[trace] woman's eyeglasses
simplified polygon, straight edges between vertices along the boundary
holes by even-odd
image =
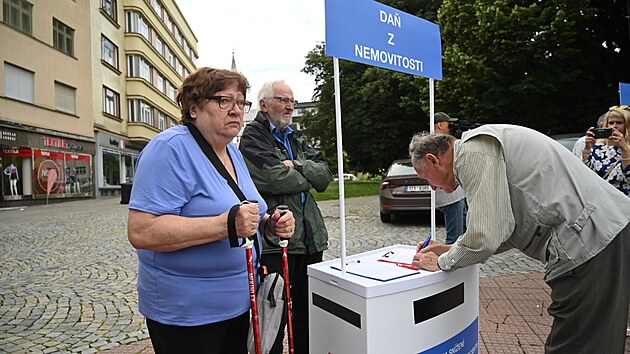
[[[250,109],[251,109],[252,103],[246,100],[242,99],[235,99],[231,97],[225,96],[206,96],[205,98],[209,100],[213,100],[218,102],[220,108],[225,110],[232,109],[236,105],[245,113],[249,113]]]

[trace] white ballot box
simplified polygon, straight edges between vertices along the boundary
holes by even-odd
[[[351,256],[346,259],[346,276],[342,277],[340,258],[308,266],[309,296],[309,345],[311,354],[387,354],[391,353],[402,354],[408,353],[463,354],[478,353],[479,269],[477,265],[451,272],[430,272],[422,270],[410,269],[409,265],[415,252],[415,246],[396,245]]]

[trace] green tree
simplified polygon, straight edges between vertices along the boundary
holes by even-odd
[[[630,82],[630,16],[630,0],[446,0],[442,1],[396,0],[383,2],[401,10],[438,23],[441,28],[443,48],[443,80],[436,82],[436,110],[480,123],[512,123],[530,127],[546,133],[581,132],[593,124],[594,120],[610,106],[618,103],[618,82]],[[382,172],[393,159],[406,156],[408,142],[413,133],[428,129],[429,96],[428,79],[340,60],[340,76],[344,146],[349,169],[375,173]],[[303,71],[315,76],[318,116],[304,119],[309,135],[320,138],[322,151],[329,161],[336,161],[336,137],[332,58],[325,56],[325,44],[319,43],[307,56]]]
[[[428,129],[428,117],[419,103],[423,98],[419,97],[420,93],[413,83],[417,78],[412,76],[348,61],[340,60],[340,78],[343,142],[344,150],[347,154],[347,169],[371,173],[383,173],[393,159],[406,157],[409,140],[414,133]],[[304,120],[305,128],[310,136],[317,138],[320,143],[320,148],[330,165],[336,164],[336,140],[333,65],[332,57],[325,57],[325,44],[319,43],[306,57],[306,63],[303,71],[314,76],[316,85],[314,99],[318,101],[316,116],[306,116]],[[435,19],[441,1],[399,1],[384,2],[391,6],[406,12]]]
[[[419,101],[417,90],[409,84],[410,76],[357,63],[340,60],[340,77],[343,143],[344,150],[347,154],[347,170],[357,170],[370,173],[381,173],[394,159],[407,156],[407,147],[411,136],[416,132],[427,129],[427,117],[416,105],[407,107],[405,101]],[[317,85],[315,95],[318,99],[317,114],[313,116],[305,116],[303,120],[308,134],[319,141],[321,150],[331,166],[336,163],[336,126],[332,58],[324,56],[325,46],[321,44],[308,54],[304,71],[315,76]]]
[[[437,85],[436,94],[438,105],[448,107],[458,115],[482,122],[495,122],[525,125],[546,133],[553,133],[584,130],[611,105],[618,101],[616,86],[618,82],[613,63],[619,54],[601,44],[607,33],[600,15],[601,11],[588,0],[549,0],[545,1],[501,0],[484,0],[472,2],[461,0],[445,0],[439,12],[444,48],[444,80]]]

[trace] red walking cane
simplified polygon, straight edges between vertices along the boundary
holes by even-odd
[[[289,346],[289,353],[294,354],[293,328],[292,319],[292,308],[290,288],[288,259],[287,248],[289,240],[285,238],[281,238],[279,245],[281,248],[282,253],[283,269],[285,284],[285,293],[287,309],[288,342]],[[280,211],[280,217],[286,213],[290,209],[285,205],[277,205],[276,210]]]
[[[255,235],[249,237],[241,247],[245,249],[246,253],[247,266],[250,296],[252,315],[252,321],[254,338],[255,348],[255,354],[262,354],[261,334],[257,302],[256,289],[256,278],[255,280],[256,273],[254,267],[252,247],[254,243],[254,237],[258,237]],[[241,203],[244,204],[254,203],[255,202],[246,200]]]

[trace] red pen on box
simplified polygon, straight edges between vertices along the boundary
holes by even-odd
[[[393,261],[382,259],[378,259],[379,262],[382,262],[394,264],[397,266],[413,270],[418,270],[420,269],[416,267],[411,264],[407,263]]]

